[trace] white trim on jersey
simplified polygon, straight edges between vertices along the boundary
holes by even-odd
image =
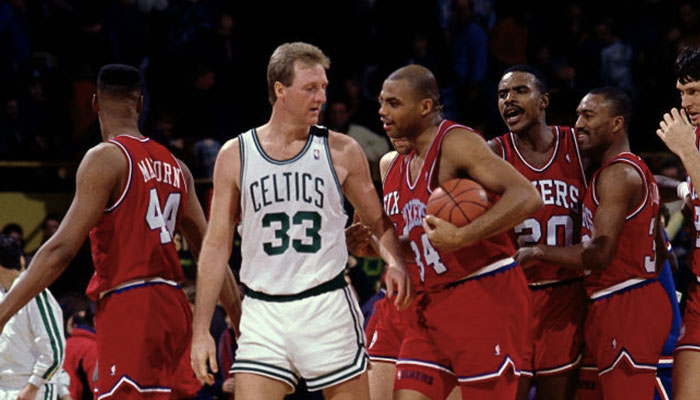
[[[641,278],[632,278],[627,280],[606,288],[600,290],[595,292],[590,295],[590,299],[595,300],[600,298],[614,293],[643,282],[648,280]]]
[[[123,375],[112,388],[109,392],[103,393],[96,398],[99,400],[112,396],[122,384],[129,384],[134,388],[140,393],[171,393],[171,388],[165,387],[142,387],[136,382],[125,375]]]
[[[378,356],[373,356],[369,356],[370,361],[375,362],[381,362],[388,363],[397,364],[397,358],[392,357]]]
[[[451,369],[445,366],[435,363],[425,361],[409,359],[398,359],[396,362],[397,367],[400,365],[414,365],[426,367],[442,371],[454,376],[455,374]]]
[[[547,369],[536,370],[536,374],[539,376],[546,376],[559,374],[566,371],[576,368],[581,362],[582,358],[582,354],[580,352],[577,357],[571,362],[560,366]]]
[[[124,282],[112,288],[102,292],[99,295],[99,299],[101,299],[107,295],[113,292],[133,287],[138,286],[149,284],[158,283],[166,284],[174,287],[178,287],[178,283],[174,281],[165,279],[160,277],[152,277],[146,278],[132,280]]]
[[[656,382],[656,386],[657,392],[661,400],[670,400],[670,398],[667,392],[665,387],[662,382],[660,378],[658,377],[659,376],[655,377]]]
[[[129,168],[128,169],[128,179],[126,184],[120,196],[116,202],[111,206],[103,210],[106,212],[111,212],[119,206],[126,196],[130,188],[132,178],[133,164],[132,158],[126,147],[117,141],[112,139],[107,142],[116,145],[120,148],[125,155],[127,159]]]
[[[511,257],[505,258],[490,264],[480,269],[469,275],[465,279],[469,279],[493,272],[503,267],[509,266],[511,264],[515,263],[515,260]]]
[[[655,371],[657,370],[657,366],[638,363],[634,361],[630,354],[623,348],[618,355],[614,362],[608,367],[604,369],[599,371],[598,375],[601,376],[613,370],[623,359],[623,358],[627,359],[631,366],[636,369]]]
[[[540,173],[545,171],[554,162],[557,157],[559,150],[561,140],[560,136],[562,134],[558,126],[554,125],[555,133],[556,140],[554,150],[548,162],[541,168],[537,168],[530,164],[520,152],[517,147],[513,133],[509,131],[509,138],[511,142],[512,147],[517,156],[523,164],[533,171]]]
[[[513,369],[515,376],[520,376],[521,372],[515,365],[512,359],[507,355],[498,370],[492,373],[483,374],[469,377],[459,377],[457,378],[460,383],[467,383],[476,382],[497,377],[501,376],[508,367],[510,365]]]

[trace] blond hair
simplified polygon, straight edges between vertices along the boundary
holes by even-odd
[[[284,43],[277,47],[271,56],[268,64],[267,73],[268,92],[270,104],[274,104],[277,100],[273,83],[279,82],[288,87],[291,85],[294,77],[294,65],[298,62],[304,67],[312,67],[316,65],[320,65],[327,69],[330,67],[330,60],[317,46],[302,42]]]

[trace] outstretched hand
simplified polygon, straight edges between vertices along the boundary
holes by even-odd
[[[372,231],[370,227],[360,222],[356,222],[345,229],[346,241],[347,248],[350,253],[358,257],[370,257],[375,258],[379,256],[372,245],[373,236],[372,235]]]
[[[207,363],[214,373],[218,372],[218,366],[216,360],[216,348],[214,340],[208,330],[206,333],[200,334],[194,333],[193,336],[191,350],[191,366],[197,378],[204,383],[211,385],[214,383],[214,376],[208,372]]]
[[[528,247],[522,247],[518,249],[514,257],[514,258],[522,267],[526,269],[535,265],[543,253],[542,249],[537,246],[530,246]]]
[[[677,155],[685,151],[691,150],[695,151],[695,128],[690,122],[684,109],[679,110],[673,107],[669,113],[664,114],[663,120],[659,124],[660,128],[656,132],[657,134],[671,151]]]

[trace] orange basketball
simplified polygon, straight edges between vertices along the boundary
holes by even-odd
[[[448,221],[459,227],[466,225],[476,218],[484,213],[492,205],[488,198],[486,190],[477,182],[467,179],[452,179],[435,189],[429,198],[426,209],[426,213]]]

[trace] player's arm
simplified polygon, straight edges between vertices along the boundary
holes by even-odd
[[[186,181],[188,190],[187,193],[188,199],[180,223],[179,229],[185,238],[196,261],[199,257],[200,251],[207,224],[204,213],[196,193],[193,177],[188,167],[180,160],[178,160]],[[231,319],[237,334],[239,334],[238,328],[240,320],[241,308],[241,301],[237,283],[230,268],[226,268],[225,279],[223,283],[219,298],[222,305]]]
[[[431,215],[425,217],[424,226],[430,240],[438,249],[449,252],[472,244],[477,241],[512,228],[539,209],[543,204],[539,194],[530,182],[510,165],[492,152],[484,140],[476,133],[456,128],[444,138],[441,148],[440,169],[440,181],[449,179],[445,177],[460,176],[461,172],[466,172],[470,178],[478,182],[487,190],[501,195],[500,199],[488,210],[470,223],[460,228],[446,221]]]
[[[684,200],[689,194],[689,189],[687,183],[679,180],[662,175],[654,175],[658,186],[660,197],[662,203],[671,202],[679,200]]]
[[[371,227],[360,222],[359,214],[355,213],[353,219],[353,223],[345,230],[346,234],[346,243],[350,252],[354,255],[360,257],[370,257],[375,258],[379,257],[377,238],[372,233]],[[380,158],[379,165],[382,182],[386,179],[389,167],[391,163],[398,155],[398,151],[390,151]]]
[[[193,322],[193,336],[191,352],[191,360],[194,371],[197,377],[207,383],[213,383],[213,377],[207,372],[207,360],[213,372],[218,370],[216,362],[216,347],[209,331],[210,325],[216,302],[229,268],[228,261],[231,253],[235,227],[240,211],[240,189],[239,176],[241,168],[238,138],[227,142],[218,154],[215,165],[213,180],[213,192],[210,219],[203,242],[198,265],[196,298]],[[231,318],[233,322],[240,321],[240,315]],[[235,326],[237,333],[239,326]]]
[[[588,240],[576,245],[563,247],[540,245],[518,249],[516,256],[517,260],[526,267],[530,265],[532,261],[542,261],[554,263],[562,267],[578,270],[601,270],[607,267],[615,256],[619,237],[625,222],[628,213],[639,201],[643,185],[642,178],[634,168],[624,163],[615,163],[605,168],[598,176],[596,190],[599,200],[599,204],[593,222],[593,236]]]
[[[345,195],[355,208],[355,212],[359,215],[361,222],[371,227],[373,235],[377,238],[379,245],[378,252],[387,264],[386,275],[387,297],[392,297],[394,290],[398,291],[394,304],[401,309],[407,307],[411,300],[411,291],[410,280],[402,257],[397,235],[391,222],[384,212],[371,179],[368,162],[364,153],[358,143],[353,139],[347,136],[333,132],[329,132],[329,141],[335,170],[341,182],[342,189]]]
[[[79,166],[76,179],[76,192],[70,207],[56,232],[37,252],[26,271],[16,282],[0,304],[0,328],[9,320],[9,318],[55,280],[66,268],[83,244],[90,230],[98,221],[107,206],[113,191],[117,192],[122,189],[117,187],[121,176],[126,176],[127,164],[125,156],[116,146],[108,143],[102,143],[88,151]]]

